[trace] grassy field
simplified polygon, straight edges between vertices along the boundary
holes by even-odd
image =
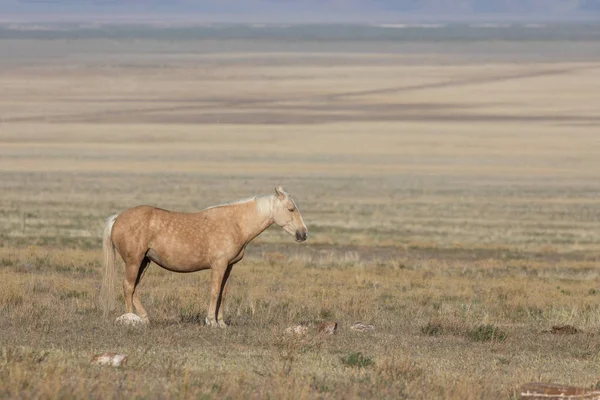
[[[0,80],[0,398],[436,398],[469,399],[517,397],[519,386],[532,380],[590,387],[599,384],[600,290],[598,271],[600,252],[600,108],[600,44],[574,42],[567,53],[563,43],[507,42],[434,44],[343,43],[337,53],[327,52],[337,44],[246,42],[209,40],[167,41],[120,39],[0,39]],[[300,246],[278,228],[271,228],[249,246],[246,258],[233,269],[225,312],[230,327],[226,330],[204,327],[210,272],[179,276],[152,265],[139,289],[152,323],[141,330],[111,324],[124,310],[123,306],[104,321],[98,302],[101,273],[101,231],[106,216],[141,203],[187,212],[273,190],[279,183],[296,198],[311,236]],[[337,320],[339,330],[334,336],[284,334],[289,325]],[[108,351],[126,353],[130,361],[121,368],[90,366],[92,355]],[[552,326],[569,324],[580,330],[574,335],[551,333]],[[358,321],[375,325],[375,332],[354,332],[348,327]]]

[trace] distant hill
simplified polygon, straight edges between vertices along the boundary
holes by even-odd
[[[94,16],[101,15],[129,16],[134,15],[154,16],[169,15],[184,15],[201,19],[219,15],[222,19],[243,20],[247,17],[255,20],[262,19],[266,21],[281,19],[292,21],[296,19],[303,22],[313,19],[335,21],[339,20],[388,19],[403,17],[476,19],[484,16],[488,18],[557,18],[600,17],[600,0],[1,0],[0,5],[0,18],[4,15],[62,14]]]

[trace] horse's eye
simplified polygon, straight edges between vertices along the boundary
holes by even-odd
[[[288,211],[292,212],[296,210],[293,208],[288,208]]]

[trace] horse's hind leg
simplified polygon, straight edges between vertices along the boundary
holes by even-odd
[[[139,299],[138,292],[138,287],[146,271],[150,261],[146,256],[142,261],[138,273],[137,278],[134,285],[133,300],[133,304],[139,315],[146,323],[148,320],[148,315],[146,311],[142,305]]]
[[[140,307],[141,305],[138,298],[134,297],[135,289],[138,282],[139,284],[139,278],[141,278],[141,274],[147,265],[145,257],[141,262],[127,262],[123,281],[123,286],[125,303],[126,313],[133,313],[133,309],[134,301],[136,304],[136,308],[139,312],[138,304]],[[143,306],[141,309],[143,310]]]
[[[139,265],[135,264],[126,264],[124,277],[123,282],[123,287],[126,313],[133,313],[133,295],[135,286],[135,282],[138,275]]]

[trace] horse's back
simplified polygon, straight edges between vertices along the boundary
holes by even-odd
[[[139,225],[148,223],[158,209],[156,207],[145,205],[140,205],[126,210],[122,212],[118,215],[116,220],[114,229],[118,229],[119,226],[124,226]]]
[[[138,217],[148,216],[148,217],[156,213],[161,213],[172,214],[176,213],[176,212],[148,205],[140,205],[127,209],[119,214],[119,217],[126,215],[134,215]]]
[[[159,230],[163,230],[169,226],[174,224],[179,225],[181,221],[186,219],[186,215],[190,214],[172,211],[148,205],[140,205],[126,210],[119,214],[116,220],[114,229],[124,228],[128,231],[133,231],[141,229],[148,233]]]

